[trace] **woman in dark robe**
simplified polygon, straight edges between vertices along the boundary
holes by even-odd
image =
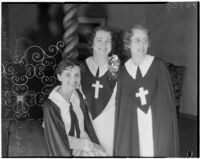
[[[92,56],[88,57],[85,61],[83,65],[81,87],[82,85],[82,90],[87,100],[87,104],[90,117],[99,141],[107,153],[111,156],[113,155],[113,146],[114,124],[115,104],[116,86],[116,80],[115,75],[118,69],[119,65],[118,58],[116,55],[110,56],[109,55],[112,49],[112,32],[108,29],[104,27],[97,27],[91,37],[90,42],[92,52]]]
[[[107,155],[104,150],[100,145],[95,133],[91,122],[88,113],[84,98],[79,90],[80,81],[81,79],[79,63],[73,59],[65,59],[58,64],[57,73],[56,71],[58,79],[61,83],[61,85],[54,88],[50,94],[48,98],[44,104],[44,128],[45,136],[50,155],[51,156],[57,156],[61,157],[68,156],[103,156]]]
[[[150,45],[149,34],[148,30],[142,26],[136,24],[128,34],[128,47],[131,53],[131,57],[124,65],[120,71],[117,84],[116,105],[115,130],[114,143],[114,156],[148,157],[177,157],[179,154],[179,142],[177,120],[174,94],[169,73],[163,61],[151,55],[147,54],[148,49]]]

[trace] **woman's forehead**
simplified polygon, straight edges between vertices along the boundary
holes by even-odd
[[[80,71],[80,67],[78,66],[70,66],[66,67],[63,71],[64,72],[79,72]]]
[[[132,32],[133,33],[132,38],[133,36],[137,36],[142,37],[140,36],[144,37],[148,37],[148,36],[145,30],[141,29],[133,29]]]
[[[111,38],[111,36],[110,32],[104,31],[105,30],[100,30],[96,32],[95,37],[106,37],[104,36],[109,37]]]

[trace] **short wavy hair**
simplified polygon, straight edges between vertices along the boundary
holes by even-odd
[[[57,69],[56,70],[56,74],[59,74],[60,75],[63,71],[64,70],[68,67],[73,68],[75,66],[76,66],[80,67],[80,63],[75,59],[71,58],[65,58],[61,61],[60,62],[58,65]]]
[[[123,39],[124,48],[125,50],[129,50],[129,46],[131,41],[131,38],[134,34],[134,30],[138,29],[141,30],[145,31],[148,37],[149,45],[150,47],[150,33],[148,29],[141,25],[137,24],[138,25],[135,25],[131,28],[132,29],[126,32],[125,33]]]
[[[114,44],[113,33],[111,30],[104,26],[98,26],[98,27],[94,29],[94,30],[89,36],[88,41],[91,53],[93,52],[92,47],[94,40],[95,37],[97,32],[100,31],[104,31],[110,33],[111,37],[111,43],[112,41],[111,46],[111,53],[113,48],[114,48]]]

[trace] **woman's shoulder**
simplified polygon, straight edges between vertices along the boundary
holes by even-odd
[[[166,64],[165,60],[159,57],[154,57],[154,59],[156,66],[160,67],[161,68],[166,68],[167,67]]]
[[[159,64],[164,64],[164,59],[162,59],[162,58],[157,56],[153,56],[155,61]]]
[[[59,108],[51,99],[47,98],[43,105],[44,112],[45,111],[59,111]]]
[[[80,61],[80,65],[81,73],[85,73],[88,68],[86,61],[88,58],[87,59]]]
[[[156,69],[156,73],[160,75],[161,76],[165,74],[168,74],[169,73],[166,62],[165,61],[165,60],[159,57],[155,57],[154,60],[154,68]]]

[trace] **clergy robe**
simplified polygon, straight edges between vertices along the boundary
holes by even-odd
[[[109,155],[113,155],[113,145],[114,127],[114,123],[115,103],[115,99],[116,91],[114,91],[115,84],[116,82],[108,79],[108,65],[107,63],[99,68],[92,58],[93,57],[88,57],[86,61],[83,66],[81,77],[81,82],[82,90],[84,94],[86,97],[88,110],[91,117],[94,128],[100,143]]]
[[[150,55],[146,55],[144,61],[138,66],[134,65],[130,59],[127,61],[120,71],[117,87],[116,104],[115,128],[114,145],[114,156],[132,156],[137,157],[141,156],[154,157],[174,157],[178,156],[179,150],[179,141],[177,123],[175,103],[174,95],[172,86],[170,76],[166,67],[161,60]]]
[[[48,99],[45,102],[43,107],[44,111],[44,128],[45,136],[50,154],[50,156],[72,156],[72,152],[70,148],[68,134],[70,128],[71,118],[70,120],[70,115],[66,109],[67,105],[61,95],[54,90],[58,87],[56,87],[50,94]],[[76,96],[74,101],[77,106],[78,107],[74,108],[74,111],[77,115],[77,111],[79,111],[79,115],[78,117],[79,121],[79,125],[81,132],[80,138],[81,137],[85,137],[88,135],[92,142],[99,144],[99,142],[94,131],[94,129],[91,122],[84,100],[80,91],[75,91],[76,95],[77,96],[77,94],[80,101],[80,102],[81,103],[77,104],[78,101]],[[83,120],[83,125],[80,120],[80,119]],[[79,105],[80,105],[80,110],[78,110]],[[66,120],[67,122],[68,120],[67,125],[66,124]],[[73,106],[73,102],[72,100],[72,104]],[[80,112],[81,109],[82,112]],[[73,94],[75,97],[74,93]]]

